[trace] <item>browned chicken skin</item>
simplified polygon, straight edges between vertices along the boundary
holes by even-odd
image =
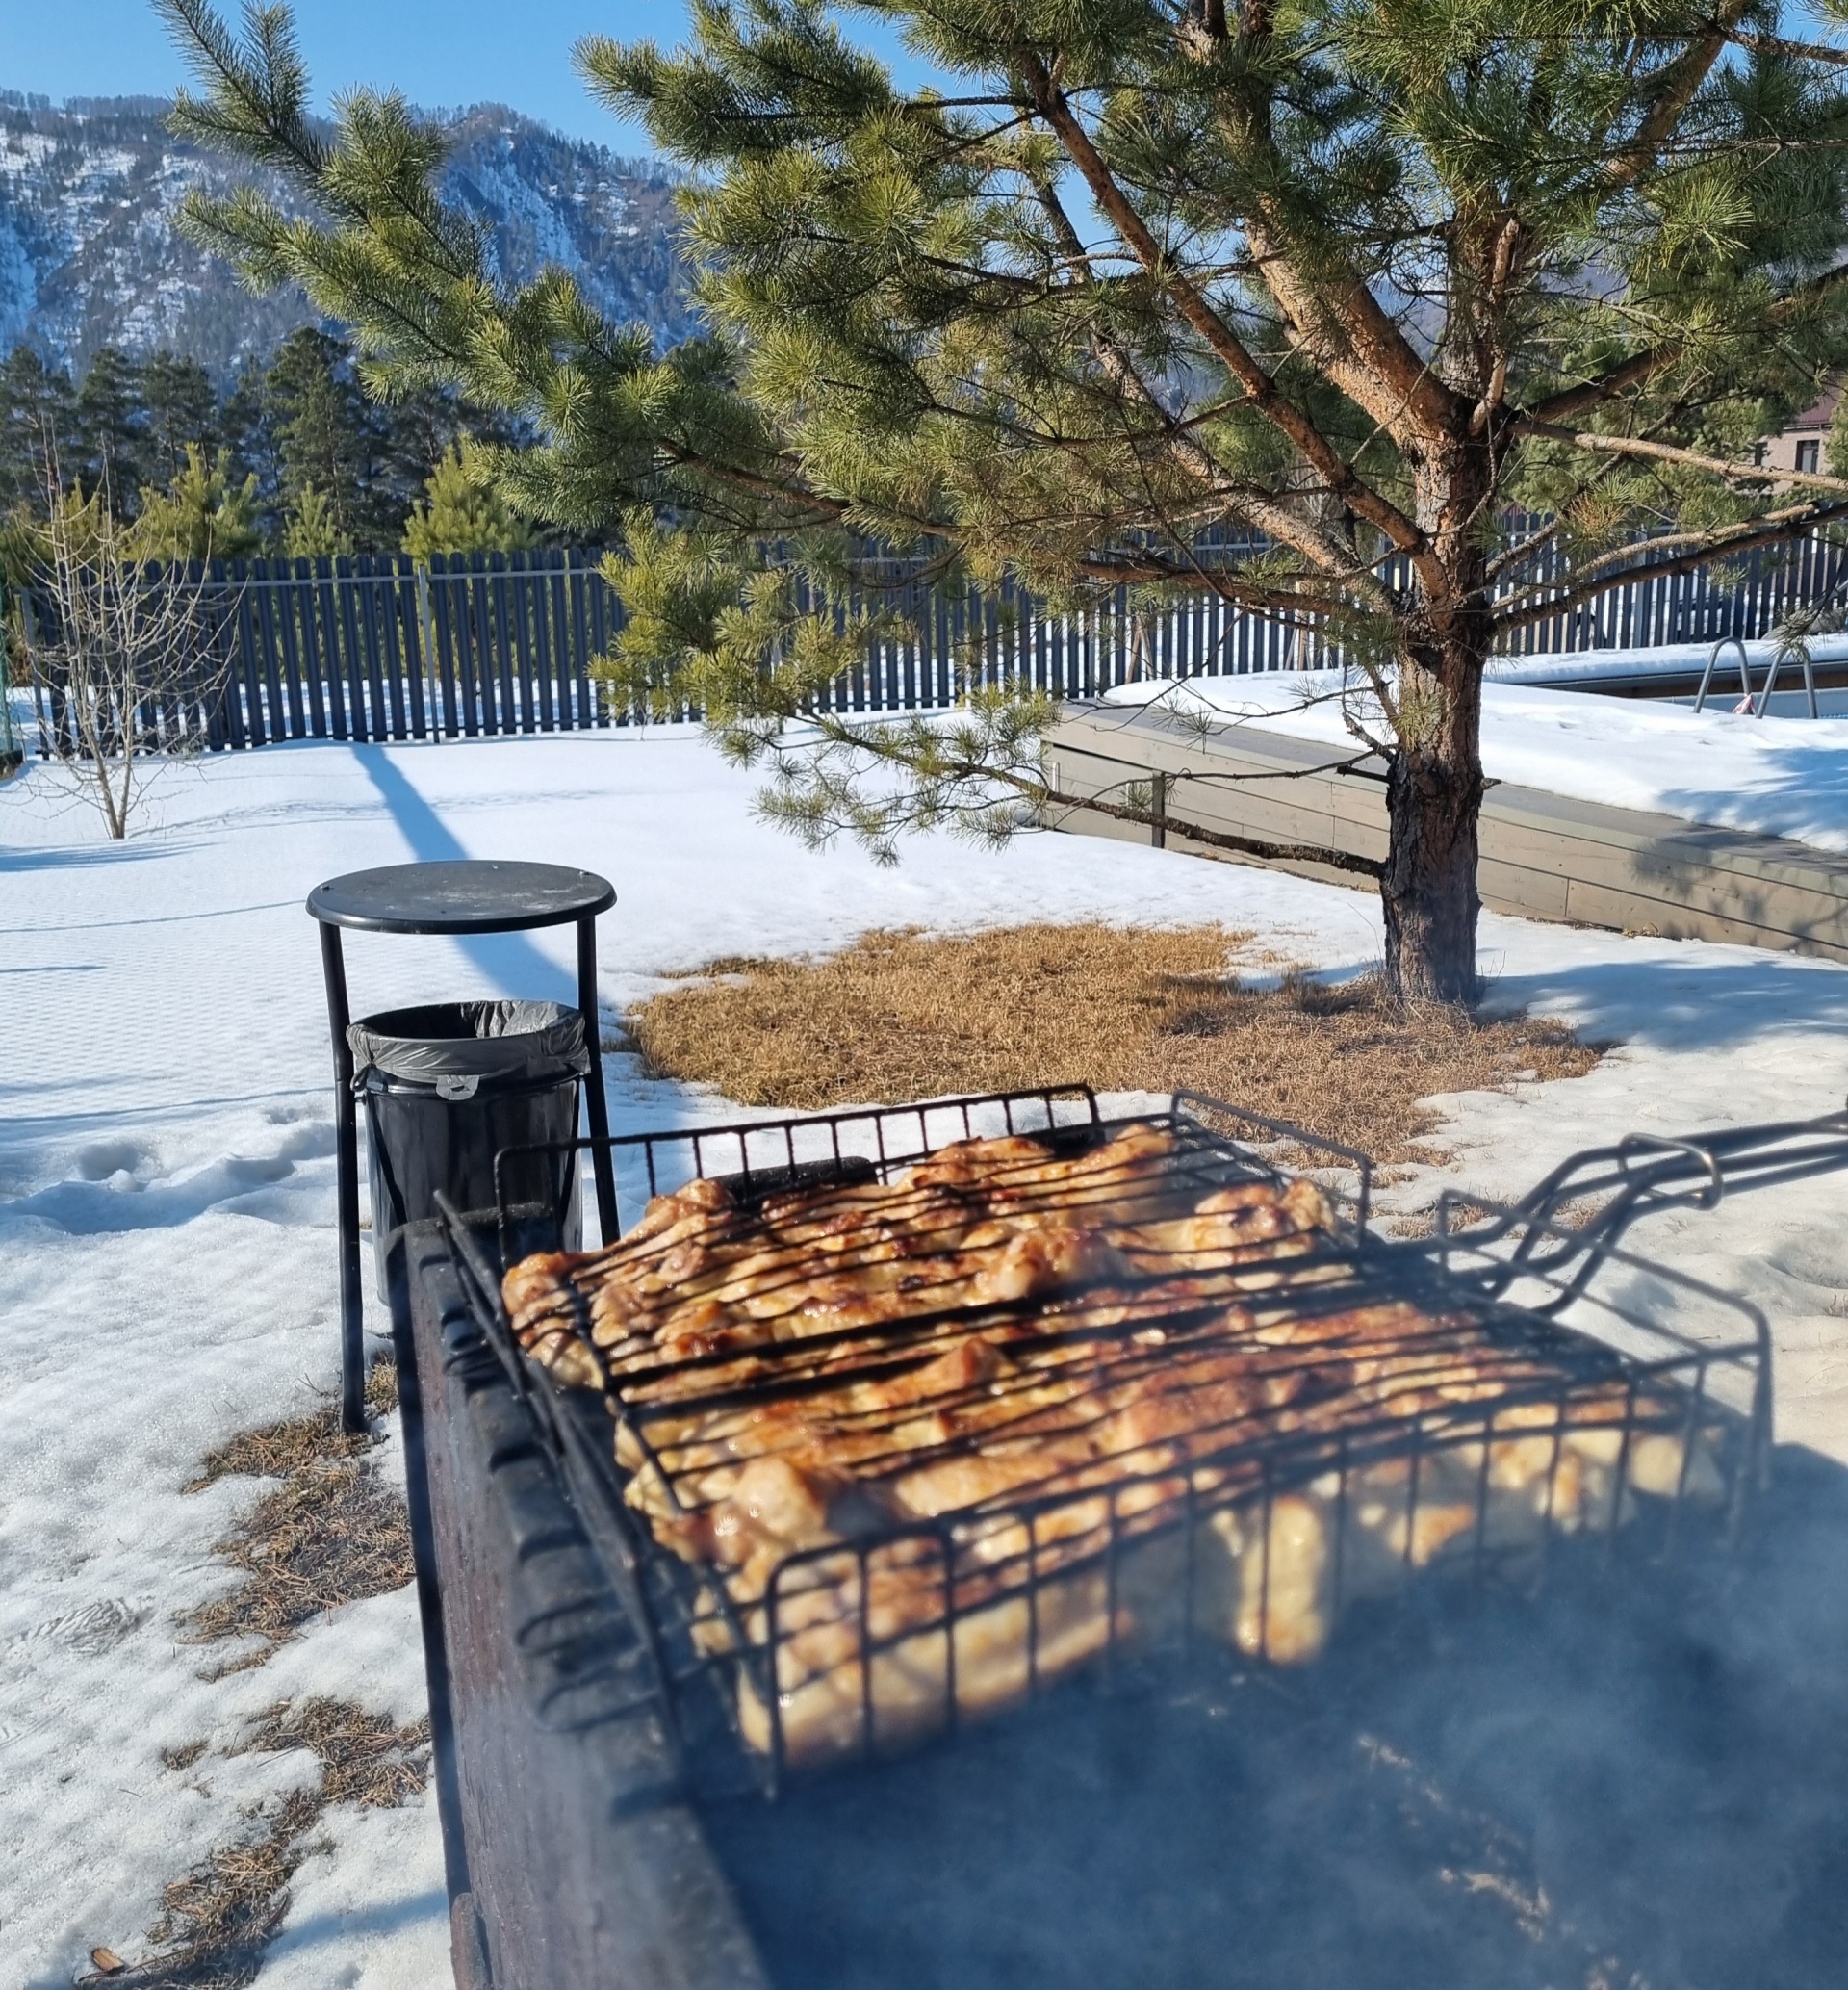
[[[1263,1491],[1261,1446],[1459,1414],[1563,1385],[1556,1364],[1496,1342],[1481,1321],[1359,1296],[1326,1198],[1308,1180],[1202,1184],[1169,1129],[1137,1124],[1075,1155],[1019,1137],[958,1142],[885,1182],[794,1190],[741,1206],[722,1182],[700,1180],[654,1201],[619,1243],[593,1254],[529,1257],[507,1274],[502,1296],[519,1341],[563,1382],[610,1387],[624,1408],[616,1439],[631,1500],[663,1542],[720,1581],[752,1643],[774,1648],[776,1692],[739,1674],[746,1738],[802,1760],[859,1745],[869,1706],[893,1740],[992,1704],[1173,1615],[1184,1576],[1173,1546],[1182,1512],[1203,1512],[1189,1590],[1242,1649],[1284,1662],[1315,1656],[1332,1621],[1335,1504],[1361,1543],[1344,1588],[1360,1594],[1471,1540],[1486,1526],[1516,1546],[1547,1525],[1614,1526],[1626,1512],[1616,1435],[1630,1407],[1623,1383],[1576,1389],[1570,1430],[1550,1399],[1486,1425],[1488,1438],[1442,1457],[1414,1502],[1400,1458],[1351,1472],[1334,1496],[1310,1485],[1274,1500]],[[1681,1439],[1652,1434],[1631,1452],[1627,1484],[1648,1493],[1689,1477]],[[709,1649],[733,1642],[715,1611],[698,1628]]]

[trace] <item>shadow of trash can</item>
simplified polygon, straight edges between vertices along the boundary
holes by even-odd
[[[509,999],[431,1004],[385,1012],[353,1021],[346,1031],[354,1064],[353,1091],[366,1112],[376,1284],[383,1296],[390,1242],[402,1226],[434,1217],[439,1190],[456,1209],[492,1223],[497,1209],[496,1157],[508,1150],[550,1147],[565,1150],[508,1154],[501,1183],[514,1249],[579,1249],[582,1233],[578,1156],[567,1145],[578,1138],[579,1087],[590,1067],[582,1012],[552,1001]]]

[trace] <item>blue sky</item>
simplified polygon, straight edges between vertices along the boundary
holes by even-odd
[[[570,65],[571,44],[587,32],[673,43],[681,39],[686,13],[679,0],[296,0],[297,26],[320,98],[349,83],[399,88],[421,104],[445,106],[498,100],[566,131],[630,153],[648,149],[644,133],[620,123],[587,95]],[[146,0],[0,0],[0,87],[52,96],[167,93],[184,79],[183,68]],[[236,15],[237,0],[219,0],[221,11]]]

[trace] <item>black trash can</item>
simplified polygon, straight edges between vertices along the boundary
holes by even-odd
[[[354,1062],[353,1089],[366,1110],[376,1280],[384,1295],[389,1240],[401,1226],[436,1215],[434,1195],[440,1189],[455,1208],[493,1222],[497,1206],[495,1159],[504,1150],[576,1140],[579,1085],[590,1066],[580,1011],[548,1001],[501,1000],[427,1005],[382,1013],[349,1024],[347,1035]],[[515,1221],[506,1244],[515,1254],[537,1249],[580,1248],[581,1207],[576,1153],[511,1155],[503,1172],[503,1189]]]

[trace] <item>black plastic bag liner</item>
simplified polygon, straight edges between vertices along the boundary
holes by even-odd
[[[383,1295],[390,1242],[400,1227],[435,1216],[437,1192],[475,1222],[501,1222],[501,1242],[517,1255],[535,1249],[578,1249],[581,1239],[581,1200],[576,1153],[552,1151],[508,1153],[497,1180],[496,1158],[510,1150],[559,1149],[577,1138],[580,1083],[590,1068],[582,1013],[551,1001],[500,1000],[424,1005],[373,1015],[350,1023],[347,1034],[355,1064],[354,1088],[366,1111],[376,1275]]]
[[[459,1087],[442,1081],[465,1078],[526,1082],[585,1075],[589,1067],[582,1012],[552,1001],[510,999],[426,1005],[379,1014],[349,1024],[347,1036],[354,1062],[354,1090],[364,1092],[370,1072],[409,1084],[430,1086],[444,1096],[469,1096]]]

